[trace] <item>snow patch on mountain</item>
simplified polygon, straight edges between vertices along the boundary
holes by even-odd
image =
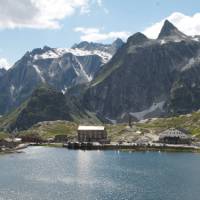
[[[67,92],[68,88],[67,86],[63,86],[65,87],[60,91],[64,94]]]
[[[182,67],[181,71],[185,71],[191,68],[196,64],[199,64],[200,62],[200,53],[199,51],[199,55],[196,57],[189,59],[189,61]]]
[[[96,55],[102,58],[102,62],[105,63],[107,63],[112,57],[112,55],[106,52],[101,51],[99,50],[95,50],[91,51],[79,49],[77,48],[73,49],[69,48],[54,48],[52,49],[45,52],[46,53],[38,54],[34,55],[34,60],[47,59],[53,59],[61,57],[65,54],[68,53],[70,53],[76,56],[85,56]]]
[[[165,101],[160,101],[162,102],[155,103],[150,107],[147,109],[139,112],[131,113],[130,114],[135,117],[139,120],[140,120],[144,119],[146,115],[155,111],[158,109],[162,111],[163,109],[163,108]]]
[[[12,97],[14,95],[15,87],[16,86],[12,85],[10,87],[10,93]]]
[[[33,67],[41,79],[44,84],[45,82],[45,80],[43,76],[41,71],[40,70],[37,65],[33,65]]]
[[[82,72],[87,79],[89,83],[92,79],[92,77],[88,75],[84,69],[83,65],[77,60],[78,63]]]
[[[178,38],[174,38],[172,37],[170,38],[171,37],[159,40],[159,43],[162,45],[172,42],[175,43],[181,43],[179,42],[183,41],[185,40]],[[193,38],[193,40],[194,40],[194,39]]]

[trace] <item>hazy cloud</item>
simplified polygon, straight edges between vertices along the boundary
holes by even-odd
[[[81,41],[85,41],[94,42],[104,41],[110,39],[115,39],[117,38],[126,39],[130,36],[130,32],[124,31],[114,32],[106,32],[108,33],[103,32],[98,28],[89,28],[81,27],[77,27],[73,30],[76,32],[82,33],[82,35],[80,37]]]

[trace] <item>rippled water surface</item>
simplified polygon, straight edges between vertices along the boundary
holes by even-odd
[[[0,200],[95,200],[180,200],[200,200],[200,154],[180,153],[132,153],[112,151],[72,151],[65,149],[38,147],[27,148],[24,153],[0,156]]]

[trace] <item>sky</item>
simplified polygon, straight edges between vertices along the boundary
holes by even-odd
[[[28,51],[30,51],[35,48],[41,48],[46,45],[52,47],[71,47],[72,45],[81,41],[90,41],[104,43],[110,43],[120,36],[125,42],[128,37],[136,32],[142,32],[151,38],[156,38],[162,26],[165,19],[168,19],[182,31],[189,35],[200,35],[200,0],[13,0],[0,0],[0,67],[9,68]]]

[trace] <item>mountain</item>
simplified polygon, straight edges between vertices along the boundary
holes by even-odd
[[[115,40],[111,45],[109,44],[105,44],[89,42],[85,41],[78,44],[74,44],[76,45],[72,46],[72,49],[77,49],[77,48],[82,50],[93,51],[100,50],[98,51],[106,52],[112,55],[113,55],[117,52],[116,51],[125,43],[120,39],[119,38]]]
[[[17,130],[25,130],[29,128],[38,122],[48,121],[63,120],[79,122],[84,121],[85,118],[87,122],[92,121],[99,122],[99,121],[95,115],[89,112],[83,108],[81,106],[77,100],[69,97],[58,91],[46,85],[45,85],[36,89],[32,94],[29,99],[20,105],[17,109],[5,116],[0,119],[0,130],[9,131],[9,132]]]
[[[97,75],[90,84],[83,96],[83,102],[84,106],[111,121],[121,121],[128,113],[139,120],[150,117],[154,117],[172,115],[186,113],[200,108],[200,42],[199,37],[189,37],[182,33],[172,24],[168,21],[165,21],[158,38],[154,40],[148,38],[141,33],[136,33],[128,39],[127,43],[122,46],[108,63],[104,65]]]
[[[158,37],[158,39],[166,39],[164,38],[168,39],[170,38],[174,40],[177,39],[184,39],[188,37],[180,31],[171,23],[167,20],[164,23],[164,24]]]
[[[113,44],[109,45],[105,45],[94,43],[83,42],[68,49],[66,48],[51,48],[46,46],[43,48],[38,48],[26,53],[21,59],[17,61],[11,69],[6,72],[0,80],[0,114],[8,113],[10,110],[15,108],[21,104],[25,100],[29,97],[36,88],[42,84],[47,84],[52,86],[58,90],[64,93],[71,87],[76,85],[90,82],[103,65],[109,61],[118,48],[122,45],[122,41],[118,39]]]
[[[3,68],[0,68],[0,78],[3,77],[6,72],[7,71]]]

